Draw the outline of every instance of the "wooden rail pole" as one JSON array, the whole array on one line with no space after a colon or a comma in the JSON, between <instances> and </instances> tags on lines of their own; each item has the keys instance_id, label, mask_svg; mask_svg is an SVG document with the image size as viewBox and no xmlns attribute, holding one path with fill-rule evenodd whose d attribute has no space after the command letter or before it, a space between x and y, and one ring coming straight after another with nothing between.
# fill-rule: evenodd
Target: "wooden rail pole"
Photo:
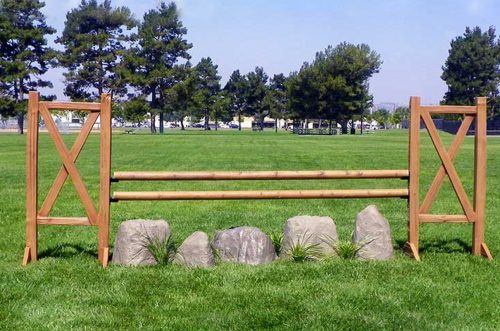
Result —
<instances>
[{"instance_id":1,"label":"wooden rail pole","mask_svg":"<svg viewBox=\"0 0 500 331\"><path fill-rule=\"evenodd\" d=\"M99 203L98 226L98 259L104 267L108 265L109 251L109 234L110 212L110 185L111 163L111 94L102 94L101 97L100 120L100 184Z\"/></svg>"},{"instance_id":2,"label":"wooden rail pole","mask_svg":"<svg viewBox=\"0 0 500 331\"><path fill-rule=\"evenodd\" d=\"M492 260L492 256L484 241L485 206L486 204L486 173L487 169L486 162L487 162L486 155L486 139L487 135L486 120L487 103L485 97L478 97L476 101L477 110L475 126L475 151L474 192L474 208L476 215L476 219L473 226L473 237L472 254L478 256L482 255Z\"/></svg>"},{"instance_id":3,"label":"wooden rail pole","mask_svg":"<svg viewBox=\"0 0 500 331\"><path fill-rule=\"evenodd\" d=\"M419 188L420 154L420 121L421 117L420 110L420 97L413 96L410 100L410 118L409 141L409 157L408 155L410 176L409 181L409 196L408 200L409 208L409 215L408 236L407 251L415 260L420 261L419 252Z\"/></svg>"},{"instance_id":4,"label":"wooden rail pole","mask_svg":"<svg viewBox=\"0 0 500 331\"><path fill-rule=\"evenodd\" d=\"M362 198L408 198L408 189L358 189L356 190L290 190L238 191L163 191L141 192L114 192L112 199L115 201L130 200L229 200L252 199L323 199Z\"/></svg>"},{"instance_id":5,"label":"wooden rail pole","mask_svg":"<svg viewBox=\"0 0 500 331\"><path fill-rule=\"evenodd\" d=\"M393 178L408 179L409 175L409 170L320 170L318 171L231 171L227 172L211 171L184 172L140 171L115 172L113 176L113 180L118 181L171 181L194 180L289 180L312 179L377 179L384 178L388 179Z\"/></svg>"},{"instance_id":6,"label":"wooden rail pole","mask_svg":"<svg viewBox=\"0 0 500 331\"><path fill-rule=\"evenodd\" d=\"M28 104L28 125L27 144L26 167L26 246L23 259L23 265L27 265L31 261L37 261L37 220L38 198L38 143L39 93L30 90Z\"/></svg>"}]
</instances>

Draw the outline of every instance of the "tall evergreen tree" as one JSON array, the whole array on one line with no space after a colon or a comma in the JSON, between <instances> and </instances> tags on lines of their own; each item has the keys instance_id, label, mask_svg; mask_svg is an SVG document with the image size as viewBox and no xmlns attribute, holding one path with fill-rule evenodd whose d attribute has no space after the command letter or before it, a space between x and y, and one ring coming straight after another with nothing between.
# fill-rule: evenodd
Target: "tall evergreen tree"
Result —
<instances>
[{"instance_id":1,"label":"tall evergreen tree","mask_svg":"<svg viewBox=\"0 0 500 331\"><path fill-rule=\"evenodd\" d=\"M160 113L160 133L163 133L164 112L168 107L166 103L166 95L171 93L170 89L179 81L179 70L184 69L177 67L180 60L189 60L190 56L187 51L193 46L184 39L187 31L180 19L177 7L174 2L166 3L162 1L157 9L150 10L143 16L143 22L139 25L138 32L134 37L138 44L127 53L125 64L127 70L123 71L129 83L151 99L151 107ZM151 132L156 132L154 116L151 120Z\"/></svg>"},{"instance_id":2,"label":"tall evergreen tree","mask_svg":"<svg viewBox=\"0 0 500 331\"><path fill-rule=\"evenodd\" d=\"M230 108L233 114L237 115L238 121L238 130L241 131L241 126L242 118L246 109L246 100L248 92L248 82L245 76L240 74L240 70L234 70L224 88L227 94L230 99Z\"/></svg>"},{"instance_id":3,"label":"tall evergreen tree","mask_svg":"<svg viewBox=\"0 0 500 331\"><path fill-rule=\"evenodd\" d=\"M275 130L277 133L278 125L278 120L283 119L287 117L287 100L286 77L282 74L276 74L270 79L270 83L267 95L266 96L266 102L268 105L270 111L270 115L275 121Z\"/></svg>"},{"instance_id":4,"label":"tall evergreen tree","mask_svg":"<svg viewBox=\"0 0 500 331\"><path fill-rule=\"evenodd\" d=\"M19 134L23 134L24 118L26 110L25 96L29 90L41 87L52 87L51 83L40 78L49 68L56 63L55 59L56 55L55 51L47 46L46 36L54 34L55 30L47 25L44 16L40 10L46 4L37 0L0 0L0 96L3 100L0 112L6 116L17 116Z\"/></svg>"},{"instance_id":5,"label":"tall evergreen tree","mask_svg":"<svg viewBox=\"0 0 500 331\"><path fill-rule=\"evenodd\" d=\"M185 130L184 118L190 115L194 105L195 81L193 75L193 69L188 61L183 67L183 74L179 81L172 88L167 90L166 95L166 102L168 103L171 113L173 119L180 122L181 130Z\"/></svg>"},{"instance_id":6,"label":"tall evergreen tree","mask_svg":"<svg viewBox=\"0 0 500 331\"><path fill-rule=\"evenodd\" d=\"M440 77L448 84L448 89L444 96L444 104L451 104L473 105L477 96L484 96L488 97L489 109L489 115L500 114L500 106L498 98L498 89L500 81L500 42L496 40L495 27L490 27L484 34L479 27L471 28L467 27L464 34L452 40L449 55L443 67L443 73Z\"/></svg>"},{"instance_id":7,"label":"tall evergreen tree","mask_svg":"<svg viewBox=\"0 0 500 331\"><path fill-rule=\"evenodd\" d=\"M117 68L122 60L123 51L130 37L124 33L124 29L130 29L136 25L129 9L125 7L113 8L110 0L106 0L99 4L97 0L82 0L81 4L66 15L65 27L62 34L56 41L64 46L64 52L61 57L61 64L69 71L64 74L66 81L65 95L77 100L93 100L98 99L100 94L104 92L112 93L116 95L122 95L126 93L126 87L124 81L117 72Z\"/></svg>"},{"instance_id":8,"label":"tall evergreen tree","mask_svg":"<svg viewBox=\"0 0 500 331\"><path fill-rule=\"evenodd\" d=\"M268 80L268 75L264 71L263 67L256 67L255 70L247 74L248 85L247 104L248 111L253 115L255 119L258 123L261 130L263 129L265 117L269 115L269 108L266 104L264 100L268 90L267 82Z\"/></svg>"},{"instance_id":9,"label":"tall evergreen tree","mask_svg":"<svg viewBox=\"0 0 500 331\"><path fill-rule=\"evenodd\" d=\"M210 57L206 58L202 58L198 64L194 68L193 74L195 94L193 98L196 106L195 107L198 111L198 117L204 117L204 126L205 130L209 130L209 123L210 113L216 101L216 97L220 90L220 80L221 78L218 74L218 66L213 63Z\"/></svg>"},{"instance_id":10,"label":"tall evergreen tree","mask_svg":"<svg viewBox=\"0 0 500 331\"><path fill-rule=\"evenodd\" d=\"M378 73L382 62L379 55L366 44L355 45L343 42L335 47L329 47L322 52L317 53L313 66L320 91L320 112L329 118L332 118L341 123L343 132L347 134L347 122L355 115L362 114L372 103L372 97L369 93L369 86L368 82L374 73Z\"/></svg>"}]
</instances>

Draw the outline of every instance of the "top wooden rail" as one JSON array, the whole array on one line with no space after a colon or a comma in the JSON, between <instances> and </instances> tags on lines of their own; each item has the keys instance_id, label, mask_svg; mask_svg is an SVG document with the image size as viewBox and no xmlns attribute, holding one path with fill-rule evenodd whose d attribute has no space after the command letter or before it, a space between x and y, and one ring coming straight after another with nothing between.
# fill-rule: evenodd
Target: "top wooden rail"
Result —
<instances>
[{"instance_id":1,"label":"top wooden rail","mask_svg":"<svg viewBox=\"0 0 500 331\"><path fill-rule=\"evenodd\" d=\"M466 114L475 115L477 112L476 106L453 106L445 105L443 106L420 106L420 110L423 112L427 112L435 114Z\"/></svg>"},{"instance_id":2,"label":"top wooden rail","mask_svg":"<svg viewBox=\"0 0 500 331\"><path fill-rule=\"evenodd\" d=\"M45 106L48 110L69 110L92 111L101 111L101 103L81 102L59 102L55 101L55 102L40 101L39 103L41 106Z\"/></svg>"},{"instance_id":3,"label":"top wooden rail","mask_svg":"<svg viewBox=\"0 0 500 331\"><path fill-rule=\"evenodd\" d=\"M312 179L364 179L391 178L408 179L409 175L409 170L327 170L323 171L230 171L224 172L220 171L210 172L205 171L195 172L165 172L161 171L157 172L147 171L139 172L135 171L123 172L114 172L112 179L114 181L171 181L194 180L289 180Z\"/></svg>"}]
</instances>

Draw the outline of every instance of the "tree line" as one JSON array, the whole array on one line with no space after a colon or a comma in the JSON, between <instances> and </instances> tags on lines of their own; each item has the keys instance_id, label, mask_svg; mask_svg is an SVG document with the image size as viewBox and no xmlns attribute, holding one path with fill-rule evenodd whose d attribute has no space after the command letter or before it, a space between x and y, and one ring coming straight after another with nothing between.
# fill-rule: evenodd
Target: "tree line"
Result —
<instances>
[{"instance_id":1,"label":"tree line","mask_svg":"<svg viewBox=\"0 0 500 331\"><path fill-rule=\"evenodd\" d=\"M163 132L164 121L178 121L184 130L184 119L189 116L194 121L204 121L204 128L209 130L209 121L227 122L237 117L240 130L243 116L252 116L259 127L263 129L265 118L292 120L295 125L303 125L312 119L328 125L339 123L345 133L348 121L358 118L363 119L372 105L373 98L369 91L369 79L380 70L382 63L381 57L366 44L355 45L345 42L318 52L311 63L305 62L300 69L287 75L277 73L271 77L258 65L253 71L243 74L238 70L234 70L226 84L222 86L217 64L209 57L204 57L195 65L191 63L190 49L194 46L186 39L187 32L174 2L160 2L157 7L146 12L138 21L127 7L113 7L111 1L82 0L79 6L67 12L64 28L54 41L63 49L58 51L48 46L47 37L57 32L47 24L41 10L45 4L38 0L0 0L0 115L5 116L16 116L21 134L26 110L26 95L29 90L52 86L51 82L39 78L51 68L64 67L65 95L75 101L96 101L103 92L114 94L113 116L119 120L138 123L149 121L151 133ZM453 103L471 103L475 95L488 95L492 101L498 96L499 43L492 27L484 34L478 29L467 29L465 35L452 41L450 54L443 70L443 78L449 87L444 100ZM470 58L475 61L467 67L463 58ZM493 113L497 112L496 102L491 101ZM472 76L478 80L471 82L471 74L479 72ZM55 96L45 95L46 100ZM159 118L160 128L155 127Z\"/></svg>"}]
</instances>

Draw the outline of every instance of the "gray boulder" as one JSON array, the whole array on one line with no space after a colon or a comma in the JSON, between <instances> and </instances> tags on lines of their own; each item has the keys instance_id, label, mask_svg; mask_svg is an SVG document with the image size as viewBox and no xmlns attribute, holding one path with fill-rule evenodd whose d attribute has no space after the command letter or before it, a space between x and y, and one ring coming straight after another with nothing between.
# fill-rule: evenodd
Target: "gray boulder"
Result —
<instances>
[{"instance_id":1,"label":"gray boulder","mask_svg":"<svg viewBox=\"0 0 500 331\"><path fill-rule=\"evenodd\" d=\"M178 249L174 259L174 263L190 267L211 267L215 266L215 261L208 235L204 232L198 231L190 235L181 245Z\"/></svg>"},{"instance_id":2,"label":"gray boulder","mask_svg":"<svg viewBox=\"0 0 500 331\"><path fill-rule=\"evenodd\" d=\"M148 247L154 241L159 241L164 242L170 237L171 231L167 222L163 220L129 220L120 224L116 237L114 246L114 250L111 263L125 265L154 265L158 263Z\"/></svg>"},{"instance_id":3,"label":"gray boulder","mask_svg":"<svg viewBox=\"0 0 500 331\"><path fill-rule=\"evenodd\" d=\"M370 205L357 215L352 241L360 247L356 255L357 258L363 260L387 260L393 258L393 250L390 226L388 222L380 212L375 205Z\"/></svg>"},{"instance_id":4,"label":"gray boulder","mask_svg":"<svg viewBox=\"0 0 500 331\"><path fill-rule=\"evenodd\" d=\"M257 265L271 262L276 259L276 253L271 239L263 232L259 229L254 227L239 227L216 232L213 241L212 245L217 251L222 261L244 263L252 265Z\"/></svg>"},{"instance_id":5,"label":"gray boulder","mask_svg":"<svg viewBox=\"0 0 500 331\"><path fill-rule=\"evenodd\" d=\"M333 247L338 240L336 225L332 218L324 216L325 217L315 216L296 216L287 220L287 221L284 227L284 234L282 247L280 257L286 258L290 257L290 250L294 245L310 246L314 246L315 254L308 258L317 259L321 257L332 256L337 255Z\"/></svg>"}]
</instances>

